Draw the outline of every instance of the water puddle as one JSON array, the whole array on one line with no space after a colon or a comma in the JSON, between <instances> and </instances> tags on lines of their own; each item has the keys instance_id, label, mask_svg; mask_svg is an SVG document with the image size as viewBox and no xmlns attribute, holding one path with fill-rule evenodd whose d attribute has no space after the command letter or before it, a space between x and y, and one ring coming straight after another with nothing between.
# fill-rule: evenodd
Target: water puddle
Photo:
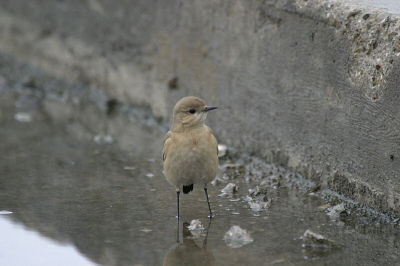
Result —
<instances>
[{"instance_id":1,"label":"water puddle","mask_svg":"<svg viewBox=\"0 0 400 266\"><path fill-rule=\"evenodd\" d=\"M194 192L181 197L181 220L176 219L176 195L174 189L165 179L162 173L161 144L164 133L149 117L145 123L138 122L147 115L127 110L115 115L70 96L39 98L29 89L0 91L0 211L0 265L62 265L66 262L70 265L396 265L400 259L400 245L399 226L366 216L362 217L357 214L327 215L327 208L331 206L311 186L294 174L276 176L274 171L285 171L278 167L265 165L250 156L246 159L222 158L218 180L209 186L210 201L215 216L210 222L204 191L195 185ZM338 248L326 244L306 245L304 238L307 230L337 243ZM220 192L230 183L234 184L234 193ZM21 93L29 108L21 109ZM194 219L202 224L193 225L194 231L187 228ZM263 182L263 186L255 190Z\"/></svg>"}]
</instances>

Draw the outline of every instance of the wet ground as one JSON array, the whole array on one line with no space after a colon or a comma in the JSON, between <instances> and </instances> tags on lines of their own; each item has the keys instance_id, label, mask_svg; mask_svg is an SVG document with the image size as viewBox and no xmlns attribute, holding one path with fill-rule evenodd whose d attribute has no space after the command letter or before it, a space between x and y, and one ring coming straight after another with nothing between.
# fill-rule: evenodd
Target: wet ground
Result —
<instances>
[{"instance_id":1,"label":"wet ground","mask_svg":"<svg viewBox=\"0 0 400 266\"><path fill-rule=\"evenodd\" d=\"M347 204L347 212L336 216L329 216L326 209L336 201L334 194L319 190L312 184L282 168L267 164L255 158L232 152L220 161L221 167L217 182L209 187L211 205L215 216L210 223L204 190L195 187L194 193L181 196L181 220L176 219L176 193L162 175L161 144L166 127L155 122L146 110L129 108L106 98L100 93L83 85L71 84L55 79L1 54L0 69L0 265L164 265L252 265L400 265L400 227L395 219ZM303 246L302 236L307 229L341 244L339 248L326 246L312 249ZM246 230L253 241L233 246L223 238L234 224ZM264 209L254 211L249 200L249 190L264 182ZM188 231L185 223L199 218L205 229L197 235ZM235 194L224 194L220 191L229 183L240 186Z\"/></svg>"}]
</instances>

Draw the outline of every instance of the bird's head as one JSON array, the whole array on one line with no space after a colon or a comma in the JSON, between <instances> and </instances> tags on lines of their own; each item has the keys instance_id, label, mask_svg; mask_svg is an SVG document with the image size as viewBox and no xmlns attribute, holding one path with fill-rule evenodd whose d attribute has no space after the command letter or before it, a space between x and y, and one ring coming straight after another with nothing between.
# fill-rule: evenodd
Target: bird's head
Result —
<instances>
[{"instance_id":1,"label":"bird's head","mask_svg":"<svg viewBox=\"0 0 400 266\"><path fill-rule=\"evenodd\" d=\"M178 129L193 128L204 125L205 120L207 115L207 112L214 109L218 107L211 106L207 106L204 101L199 98L195 97L186 97L177 102L174 108L173 113L173 128Z\"/></svg>"}]
</instances>

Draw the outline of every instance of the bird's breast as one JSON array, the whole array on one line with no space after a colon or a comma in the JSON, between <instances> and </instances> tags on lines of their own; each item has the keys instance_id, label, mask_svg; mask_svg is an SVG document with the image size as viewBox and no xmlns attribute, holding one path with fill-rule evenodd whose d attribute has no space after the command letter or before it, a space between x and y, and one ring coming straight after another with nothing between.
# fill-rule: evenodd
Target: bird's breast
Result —
<instances>
[{"instance_id":1,"label":"bird's breast","mask_svg":"<svg viewBox=\"0 0 400 266\"><path fill-rule=\"evenodd\" d=\"M186 185L197 183L202 181L206 182L210 182L216 175L218 168L217 146L215 138L212 134L177 134L171 138L171 142L169 144L168 153L164 165L164 171L168 180L175 180L174 183L180 183Z\"/></svg>"}]
</instances>

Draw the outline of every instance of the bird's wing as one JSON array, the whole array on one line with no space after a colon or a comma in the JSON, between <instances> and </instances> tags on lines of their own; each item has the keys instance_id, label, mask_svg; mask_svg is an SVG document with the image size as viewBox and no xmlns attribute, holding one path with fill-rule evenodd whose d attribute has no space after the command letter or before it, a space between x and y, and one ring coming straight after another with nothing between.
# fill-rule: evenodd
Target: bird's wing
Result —
<instances>
[{"instance_id":1,"label":"bird's wing","mask_svg":"<svg viewBox=\"0 0 400 266\"><path fill-rule=\"evenodd\" d=\"M212 130L210 130L212 129L208 127L210 133L211 133L213 141L213 145L215 146L217 155L218 157L219 152L218 147L218 143Z\"/></svg>"},{"instance_id":2,"label":"bird's wing","mask_svg":"<svg viewBox=\"0 0 400 266\"><path fill-rule=\"evenodd\" d=\"M163 146L162 151L163 161L165 161L167 155L167 151L168 149L169 143L172 133L171 131L168 131L166 135L164 137L163 142Z\"/></svg>"}]
</instances>

